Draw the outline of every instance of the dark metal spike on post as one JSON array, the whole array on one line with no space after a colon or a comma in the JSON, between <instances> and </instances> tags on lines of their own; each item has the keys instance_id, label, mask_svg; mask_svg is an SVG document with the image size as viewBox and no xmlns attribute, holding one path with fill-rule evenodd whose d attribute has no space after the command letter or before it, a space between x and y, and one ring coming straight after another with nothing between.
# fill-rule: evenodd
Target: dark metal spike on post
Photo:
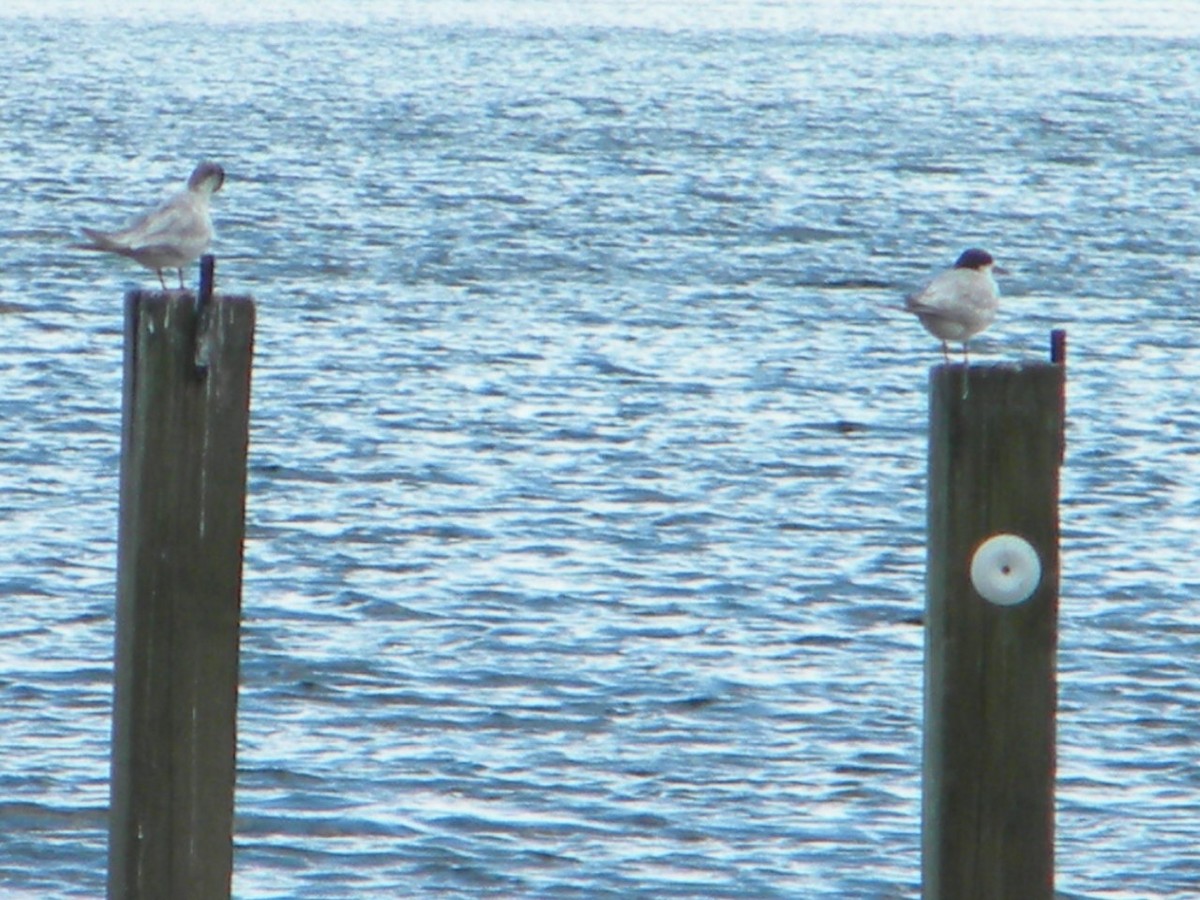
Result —
<instances>
[{"instance_id":1,"label":"dark metal spike on post","mask_svg":"<svg viewBox=\"0 0 1200 900\"><path fill-rule=\"evenodd\" d=\"M255 310L250 298L215 297L208 308L209 372L202 380L193 375L197 305L191 292L132 292L126 297L126 307L108 883L108 900L210 900L229 897L231 885L241 587L250 386Z\"/></svg>"},{"instance_id":2,"label":"dark metal spike on post","mask_svg":"<svg viewBox=\"0 0 1200 900\"><path fill-rule=\"evenodd\" d=\"M1054 880L1054 820L1056 661L1059 569L1058 493L1064 421L1065 366L1040 363L1031 365L973 367L969 402L962 395L958 373L946 366L932 369L930 400L922 842L923 900L1052 900Z\"/></svg>"},{"instance_id":3,"label":"dark metal spike on post","mask_svg":"<svg viewBox=\"0 0 1200 900\"><path fill-rule=\"evenodd\" d=\"M200 281L196 307L195 332L194 367L197 375L202 377L207 373L209 352L209 311L212 304L215 275L215 257L210 254L204 254L200 261Z\"/></svg>"},{"instance_id":4,"label":"dark metal spike on post","mask_svg":"<svg viewBox=\"0 0 1200 900\"><path fill-rule=\"evenodd\" d=\"M1067 332L1062 329L1054 329L1051 333L1051 344L1050 356L1051 362L1057 365L1065 365L1067 354Z\"/></svg>"},{"instance_id":5,"label":"dark metal spike on post","mask_svg":"<svg viewBox=\"0 0 1200 900\"><path fill-rule=\"evenodd\" d=\"M1052 364L1062 367L1066 367L1068 346L1067 333L1064 329L1053 329L1050 335L1050 356ZM1060 449L1060 466L1065 460L1066 448L1065 429Z\"/></svg>"},{"instance_id":6,"label":"dark metal spike on post","mask_svg":"<svg viewBox=\"0 0 1200 900\"><path fill-rule=\"evenodd\" d=\"M199 305L198 312L202 312L211 303L214 287L215 265L215 257L209 253L201 256L200 265Z\"/></svg>"}]
</instances>

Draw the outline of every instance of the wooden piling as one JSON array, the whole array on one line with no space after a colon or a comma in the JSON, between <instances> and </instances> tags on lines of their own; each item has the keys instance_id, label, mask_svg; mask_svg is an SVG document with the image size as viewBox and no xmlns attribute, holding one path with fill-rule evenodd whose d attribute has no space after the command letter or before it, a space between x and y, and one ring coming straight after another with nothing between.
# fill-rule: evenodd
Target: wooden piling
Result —
<instances>
[{"instance_id":1,"label":"wooden piling","mask_svg":"<svg viewBox=\"0 0 1200 900\"><path fill-rule=\"evenodd\" d=\"M1054 818L1056 663L1059 567L1058 484L1063 441L1065 369L1060 365L971 367L969 393L963 390L964 366L937 366L931 376L929 455L922 857L923 900L1052 900L1054 891ZM1030 567L1041 567L1030 597L1020 599L1028 584L1011 591L1015 577ZM1022 551L1027 555L981 557L976 581L971 570L982 543L997 536L987 550Z\"/></svg>"},{"instance_id":2,"label":"wooden piling","mask_svg":"<svg viewBox=\"0 0 1200 900\"><path fill-rule=\"evenodd\" d=\"M248 298L214 297L198 323L196 295L185 291L133 292L126 296L126 312L108 892L109 900L207 900L230 896L241 585L249 399L255 308ZM207 351L206 367L196 368L196 344L202 335Z\"/></svg>"}]
</instances>

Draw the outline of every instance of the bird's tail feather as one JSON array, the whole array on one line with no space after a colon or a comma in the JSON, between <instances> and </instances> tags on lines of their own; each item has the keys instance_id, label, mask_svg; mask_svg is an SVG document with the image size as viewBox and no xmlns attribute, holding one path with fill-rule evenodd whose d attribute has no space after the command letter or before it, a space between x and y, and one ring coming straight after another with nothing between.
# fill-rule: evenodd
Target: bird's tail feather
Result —
<instances>
[{"instance_id":1,"label":"bird's tail feather","mask_svg":"<svg viewBox=\"0 0 1200 900\"><path fill-rule=\"evenodd\" d=\"M112 252L120 252L128 248L119 242L114 240L106 233L84 227L80 229L91 242L90 244L76 244L72 245L74 249L92 250Z\"/></svg>"}]
</instances>

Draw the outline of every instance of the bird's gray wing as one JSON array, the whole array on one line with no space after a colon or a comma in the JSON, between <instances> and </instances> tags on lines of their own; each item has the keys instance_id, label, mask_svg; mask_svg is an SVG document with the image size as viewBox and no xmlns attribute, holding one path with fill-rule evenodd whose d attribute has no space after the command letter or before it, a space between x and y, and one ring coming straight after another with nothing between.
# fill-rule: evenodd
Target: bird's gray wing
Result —
<instances>
[{"instance_id":1,"label":"bird's gray wing","mask_svg":"<svg viewBox=\"0 0 1200 900\"><path fill-rule=\"evenodd\" d=\"M981 295L979 286L964 278L955 270L936 278L919 292L907 298L906 309L919 316L935 317L945 321L966 323L976 316L974 307L981 304L985 298Z\"/></svg>"},{"instance_id":2,"label":"bird's gray wing","mask_svg":"<svg viewBox=\"0 0 1200 900\"><path fill-rule=\"evenodd\" d=\"M157 208L137 218L121 231L108 234L110 240L136 252L148 251L158 246L177 246L205 241L208 237L208 225L205 218L196 207L193 196L186 192L176 196Z\"/></svg>"}]
</instances>

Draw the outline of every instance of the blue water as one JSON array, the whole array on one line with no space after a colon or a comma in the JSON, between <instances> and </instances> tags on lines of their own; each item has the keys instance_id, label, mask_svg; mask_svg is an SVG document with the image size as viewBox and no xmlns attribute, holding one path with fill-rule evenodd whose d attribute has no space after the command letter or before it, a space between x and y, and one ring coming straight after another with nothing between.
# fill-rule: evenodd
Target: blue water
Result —
<instances>
[{"instance_id":1,"label":"blue water","mask_svg":"<svg viewBox=\"0 0 1200 900\"><path fill-rule=\"evenodd\" d=\"M914 897L918 895L926 378L939 346L899 309L900 298L968 245L986 246L1008 270L1001 318L973 347L977 363L1044 358L1051 327L1070 332L1068 456L1064 470L1057 874L1064 898L1179 898L1200 896L1200 637L1193 605L1200 582L1200 429L1193 385L1200 331L1200 77L1194 17L1162 3L1108 22L1036 6L992 30L953 16L945 31L922 5L866 5L809 19L765 3L698 5L598 6L547 2L480 7L264 5L245 19L126 14L97 5L0 13L0 324L0 595L0 883L5 897L97 897L104 889L123 293L154 278L131 264L70 251L77 225L115 226L183 181L198 158L219 159L230 175L215 203L219 289L254 295L259 306L248 508L234 895L240 898L441 897Z\"/></svg>"}]
</instances>

